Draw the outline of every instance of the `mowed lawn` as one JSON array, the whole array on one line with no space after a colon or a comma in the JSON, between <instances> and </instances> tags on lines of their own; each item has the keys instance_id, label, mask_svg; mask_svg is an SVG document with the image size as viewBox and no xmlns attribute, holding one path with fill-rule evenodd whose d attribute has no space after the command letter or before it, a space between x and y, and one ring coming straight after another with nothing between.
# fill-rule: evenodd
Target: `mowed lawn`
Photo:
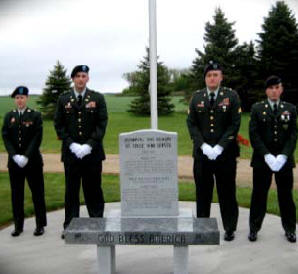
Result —
<instances>
[{"instance_id":1,"label":"mowed lawn","mask_svg":"<svg viewBox=\"0 0 298 274\"><path fill-rule=\"evenodd\" d=\"M64 175L62 174L45 173L45 194L47 209L47 211L55 210L64 207L64 193L65 189L64 182ZM0 173L0 227L12 222L12 215L10 195L9 177L7 172ZM119 176L113 175L103 175L103 190L106 203L107 202L120 202L120 195ZM195 201L195 187L193 182L185 181L179 181L179 201ZM243 188L237 187L237 197L240 206L249 208L250 204L251 188ZM268 200L267 212L277 215L281 215L278 208L277 195L276 190L270 188ZM25 191L25 216L28 217L34 215L34 210L31 198L31 194L26 182ZM298 190L293 191L295 203L298 204ZM214 191L213 202L218 202L216 191ZM84 203L83 195L81 190L81 203ZM296 213L296 220L298 220L298 207Z\"/></svg>"},{"instance_id":2,"label":"mowed lawn","mask_svg":"<svg viewBox=\"0 0 298 274\"><path fill-rule=\"evenodd\" d=\"M123 97L112 95L105 95L109 116L108 126L104 141L105 151L109 154L118 154L118 137L120 133L142 129L146 129L150 128L150 117L136 116L126 111L129 107L129 104L135 97ZM178 133L178 155L191 155L192 151L192 142L190 138L186 124L187 110L188 106L181 102L182 97L173 97L172 102L175 104L176 110L173 114L166 116L159 116L158 121L158 128L162 130L172 131ZM53 125L53 121L44 120L43 143L42 141L41 149L43 153L60 153L61 141L58 140ZM3 118L6 112L14 108L13 100L7 96L2 96L0 99L0 125L2 128ZM248 128L249 114L245 113L242 116L242 120L240 133L243 137L248 138ZM241 157L248 158L251 156L251 148L245 146L241 146ZM38 105L35 103L39 96L31 96L28 105L33 108L38 109ZM2 139L0 137L0 152L4 152L5 150Z\"/></svg>"}]
</instances>

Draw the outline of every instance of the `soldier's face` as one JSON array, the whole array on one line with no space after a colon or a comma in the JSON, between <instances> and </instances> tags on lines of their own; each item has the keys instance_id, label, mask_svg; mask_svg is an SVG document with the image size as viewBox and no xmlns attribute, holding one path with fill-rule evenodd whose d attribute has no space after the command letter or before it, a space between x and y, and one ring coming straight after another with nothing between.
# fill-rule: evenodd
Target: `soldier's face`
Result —
<instances>
[{"instance_id":1,"label":"soldier's face","mask_svg":"<svg viewBox=\"0 0 298 274\"><path fill-rule=\"evenodd\" d=\"M28 98L28 96L24 95L17 95L14 97L15 105L16 105L18 109L22 109L26 107L27 102Z\"/></svg>"},{"instance_id":2,"label":"soldier's face","mask_svg":"<svg viewBox=\"0 0 298 274\"><path fill-rule=\"evenodd\" d=\"M222 79L223 81L223 76L221 71L219 70L210 70L212 71L208 71L205 77L205 83L207 87L211 90L215 90L220 86Z\"/></svg>"},{"instance_id":3,"label":"soldier's face","mask_svg":"<svg viewBox=\"0 0 298 274\"><path fill-rule=\"evenodd\" d=\"M269 99L273 101L277 101L280 97L283 91L283 88L281 83L277 85L275 85L269 86L266 90L266 94Z\"/></svg>"},{"instance_id":4,"label":"soldier's face","mask_svg":"<svg viewBox=\"0 0 298 274\"><path fill-rule=\"evenodd\" d=\"M72 79L74 83L75 89L78 91L83 91L85 89L86 85L89 80L89 75L87 73L83 72L78 72Z\"/></svg>"}]
</instances>

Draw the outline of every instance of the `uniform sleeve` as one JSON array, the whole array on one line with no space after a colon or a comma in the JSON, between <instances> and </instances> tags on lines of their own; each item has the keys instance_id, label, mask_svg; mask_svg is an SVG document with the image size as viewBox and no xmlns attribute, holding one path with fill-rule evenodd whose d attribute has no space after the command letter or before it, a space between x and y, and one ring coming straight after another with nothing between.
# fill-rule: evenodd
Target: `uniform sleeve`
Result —
<instances>
[{"instance_id":1,"label":"uniform sleeve","mask_svg":"<svg viewBox=\"0 0 298 274\"><path fill-rule=\"evenodd\" d=\"M36 115L35 119L34 128L33 127L34 132L34 136L31 140L24 154L26 156L30 159L36 150L38 150L41 144L43 131L41 113L37 112L34 114Z\"/></svg>"},{"instance_id":2,"label":"uniform sleeve","mask_svg":"<svg viewBox=\"0 0 298 274\"><path fill-rule=\"evenodd\" d=\"M190 136L194 143L197 147L201 147L204 142L203 136L202 135L198 127L198 124L196 116L196 110L194 100L194 98L192 98L189 105L189 113L187 119L187 124Z\"/></svg>"},{"instance_id":3,"label":"uniform sleeve","mask_svg":"<svg viewBox=\"0 0 298 274\"><path fill-rule=\"evenodd\" d=\"M266 146L265 145L260 135L259 134L258 123L257 112L257 108L255 104L252 108L251 113L251 118L249 124L249 131L250 141L252 146L254 150L258 152L258 154L262 155L263 156L266 154L270 153Z\"/></svg>"},{"instance_id":4,"label":"uniform sleeve","mask_svg":"<svg viewBox=\"0 0 298 274\"><path fill-rule=\"evenodd\" d=\"M91 137L87 140L87 144L88 144L93 148L99 142L101 143L104 137L107 125L108 120L108 116L107 111L105 100L103 95L99 94L98 104L97 108L98 108L95 130L92 132Z\"/></svg>"},{"instance_id":5,"label":"uniform sleeve","mask_svg":"<svg viewBox=\"0 0 298 274\"><path fill-rule=\"evenodd\" d=\"M11 157L16 154L16 151L11 141L10 142L9 133L9 114L5 114L7 115L5 116L2 128L2 136L4 143L6 149L9 155L9 157Z\"/></svg>"},{"instance_id":6,"label":"uniform sleeve","mask_svg":"<svg viewBox=\"0 0 298 274\"><path fill-rule=\"evenodd\" d=\"M73 141L66 129L65 125L65 121L64 108L62 97L60 96L58 100L55 114L54 119L54 125L57 135L59 139L64 141L68 147L72 142L73 144Z\"/></svg>"},{"instance_id":7,"label":"uniform sleeve","mask_svg":"<svg viewBox=\"0 0 298 274\"><path fill-rule=\"evenodd\" d=\"M221 146L225 149L231 142L235 142L240 127L241 119L241 111L240 100L237 94L236 93L232 95L231 102L231 122L222 136L218 143Z\"/></svg>"},{"instance_id":8,"label":"uniform sleeve","mask_svg":"<svg viewBox=\"0 0 298 274\"><path fill-rule=\"evenodd\" d=\"M293 106L291 112L291 116L289 124L289 130L290 134L288 139L287 137L287 140L285 144L281 154L284 154L288 156L288 157L292 156L294 152L296 147L297 135L297 126L296 122L297 118L297 114L295 106Z\"/></svg>"}]
</instances>

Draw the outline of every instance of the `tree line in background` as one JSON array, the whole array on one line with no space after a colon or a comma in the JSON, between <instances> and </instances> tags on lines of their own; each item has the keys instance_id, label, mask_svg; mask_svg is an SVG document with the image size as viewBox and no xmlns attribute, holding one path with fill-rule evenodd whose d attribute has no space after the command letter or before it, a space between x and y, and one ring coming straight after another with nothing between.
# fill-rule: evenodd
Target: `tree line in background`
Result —
<instances>
[{"instance_id":1,"label":"tree line in background","mask_svg":"<svg viewBox=\"0 0 298 274\"><path fill-rule=\"evenodd\" d=\"M204 87L203 71L205 64L211 60L219 62L224 69L224 80L222 84L236 90L241 98L243 111L250 111L251 104L265 97L264 90L264 82L267 77L271 75L277 75L282 78L285 91L282 98L297 105L298 101L297 95L298 83L298 29L295 17L292 12L284 1L278 1L270 10L262 25L262 32L258 33L259 39L255 42L239 44L238 40L235 35L234 22L229 22L221 8L217 8L213 17L213 22L207 22L205 26L205 31L204 38L205 44L203 50L195 49L197 56L189 69L181 70L169 69L163 64L159 62L159 66L163 66L163 70L158 70L159 77L165 80L162 82L158 82L158 96L162 96L165 85L169 88L171 92L181 91L184 96L185 102L188 102L193 92ZM133 95L141 97L145 94L149 99L148 90L149 81L144 87L142 80L149 73L148 69L144 67L142 61L137 71L124 74L124 78L128 81L129 87L123 90L123 95ZM136 112L133 103L130 111ZM146 101L143 99L138 99L139 104ZM148 59L148 52L145 58Z\"/></svg>"},{"instance_id":2,"label":"tree line in background","mask_svg":"<svg viewBox=\"0 0 298 274\"><path fill-rule=\"evenodd\" d=\"M189 102L193 92L204 87L203 71L205 64L212 60L220 63L224 70L224 80L222 84L236 90L240 96L243 111L250 111L251 104L265 97L264 88L264 80L271 75L277 75L282 78L284 87L283 99L298 106L298 28L295 16L284 1L278 1L270 10L262 25L262 32L258 34L259 38L256 42L244 43L240 45L235 35L234 22L229 22L222 10L217 8L213 17L213 22L206 22L204 38L205 44L203 50L195 49L197 55L191 67L183 70L170 69L159 60L157 66L157 80L158 114L168 114L174 111L174 106L171 102L170 94L182 95L186 104ZM136 114L150 115L150 103L149 84L150 80L149 51L146 47L146 54L135 72L124 73L123 77L128 81L129 87L122 91L122 96L137 96L131 103L129 111ZM45 118L53 118L56 103L60 94L70 89L71 81L66 74L66 70L58 61L48 78L43 93L38 102Z\"/></svg>"}]
</instances>

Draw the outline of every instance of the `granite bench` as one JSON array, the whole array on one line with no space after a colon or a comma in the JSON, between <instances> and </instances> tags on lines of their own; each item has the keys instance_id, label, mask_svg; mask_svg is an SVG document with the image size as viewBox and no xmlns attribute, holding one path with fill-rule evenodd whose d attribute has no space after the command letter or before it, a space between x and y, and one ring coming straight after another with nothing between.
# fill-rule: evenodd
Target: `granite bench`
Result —
<instances>
[{"instance_id":1,"label":"granite bench","mask_svg":"<svg viewBox=\"0 0 298 274\"><path fill-rule=\"evenodd\" d=\"M74 218L68 227L65 231L65 240L66 244L88 244L97 245L98 269L98 274L111 274L115 273L115 245L173 245L174 249L174 274L188 274L188 245L219 245L219 233L216 218L200 218L186 217L174 218L160 217L112 218L108 217L106 218Z\"/></svg>"}]
</instances>

